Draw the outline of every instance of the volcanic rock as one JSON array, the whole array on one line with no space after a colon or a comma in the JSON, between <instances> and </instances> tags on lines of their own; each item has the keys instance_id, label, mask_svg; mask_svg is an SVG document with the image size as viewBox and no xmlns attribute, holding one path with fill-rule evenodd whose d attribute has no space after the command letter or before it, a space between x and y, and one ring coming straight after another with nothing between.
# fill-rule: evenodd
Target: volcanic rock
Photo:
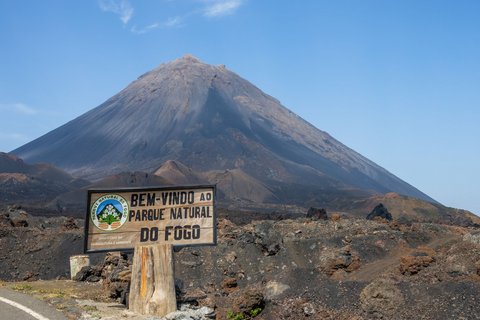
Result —
<instances>
[{"instance_id":1,"label":"volcanic rock","mask_svg":"<svg viewBox=\"0 0 480 320\"><path fill-rule=\"evenodd\" d=\"M324 220L328 219L327 213L325 209L322 208L322 209L310 207L306 215L307 218L310 218L314 220L318 220L322 219Z\"/></svg>"},{"instance_id":2,"label":"volcanic rock","mask_svg":"<svg viewBox=\"0 0 480 320\"><path fill-rule=\"evenodd\" d=\"M369 319L385 319L392 318L398 308L401 308L404 301L404 297L401 291L393 280L389 279L385 279L381 278L372 282L362 290L360 297L362 308L367 314Z\"/></svg>"},{"instance_id":3,"label":"volcanic rock","mask_svg":"<svg viewBox=\"0 0 480 320\"><path fill-rule=\"evenodd\" d=\"M85 266L74 276L73 280L77 281L96 282L100 281L101 279L102 270L101 266Z\"/></svg>"},{"instance_id":4,"label":"volcanic rock","mask_svg":"<svg viewBox=\"0 0 480 320\"><path fill-rule=\"evenodd\" d=\"M421 247L407 255L401 256L400 273L407 275L412 275L417 273L421 270L429 266L435 259L435 252L431 248L425 247Z\"/></svg>"},{"instance_id":5,"label":"volcanic rock","mask_svg":"<svg viewBox=\"0 0 480 320\"><path fill-rule=\"evenodd\" d=\"M392 216L388 211L388 210L384 205L380 203L367 215L367 219L370 220L372 220L376 218L381 218L390 221L392 220Z\"/></svg>"},{"instance_id":6,"label":"volcanic rock","mask_svg":"<svg viewBox=\"0 0 480 320\"><path fill-rule=\"evenodd\" d=\"M254 233L256 237L255 243L260 246L261 250L263 251L266 256L274 255L278 253L281 248L282 241L282 237L280 233L274 229L273 224L269 222L265 221L266 222L262 222L255 226Z\"/></svg>"},{"instance_id":7,"label":"volcanic rock","mask_svg":"<svg viewBox=\"0 0 480 320\"><path fill-rule=\"evenodd\" d=\"M221 214L219 219L218 246L183 248L174 254L176 284L181 290L178 301L198 307L203 306L214 308L218 318L228 320L228 314L250 316L252 311L261 312L258 319L371 319L378 318L398 320L423 318L434 319L475 319L480 312L479 289L480 252L478 243L470 238L479 232L475 228L416 222L398 229L392 229L390 225L355 217L336 220L313 220L304 218L260 221L258 219L238 225L224 219ZM29 226L18 228L6 224L0 228L0 244L9 250L0 251L0 279L5 280L53 279L68 275L70 255L80 253L83 245L82 230L63 228L67 218L47 218L29 217ZM126 255L110 254L100 263L102 283L89 283L88 288L103 288L102 297L110 297L126 303L131 266ZM430 256L436 258L427 266L422 266L416 273L400 272L403 256L422 258ZM281 245L281 249L275 255L266 255L257 241L262 234L268 235L264 239ZM330 277L320 266L340 267ZM66 281L68 285L78 286L83 282ZM88 296L88 292L81 292L82 297ZM201 263L193 267L195 260ZM87 298L92 300L98 293ZM113 316L106 313L101 317ZM355 266L355 260L362 263ZM235 283L237 287L227 288ZM263 299L264 306L258 306Z\"/></svg>"},{"instance_id":8,"label":"volcanic rock","mask_svg":"<svg viewBox=\"0 0 480 320\"><path fill-rule=\"evenodd\" d=\"M250 290L246 290L242 292L238 295L234 301L234 311L247 315L250 315L253 310L258 309L262 310L265 305L265 300L263 294L259 290L251 289Z\"/></svg>"},{"instance_id":9,"label":"volcanic rock","mask_svg":"<svg viewBox=\"0 0 480 320\"><path fill-rule=\"evenodd\" d=\"M20 208L10 207L8 211L8 217L12 226L15 227L28 227L28 223L29 217L28 213Z\"/></svg>"}]
</instances>

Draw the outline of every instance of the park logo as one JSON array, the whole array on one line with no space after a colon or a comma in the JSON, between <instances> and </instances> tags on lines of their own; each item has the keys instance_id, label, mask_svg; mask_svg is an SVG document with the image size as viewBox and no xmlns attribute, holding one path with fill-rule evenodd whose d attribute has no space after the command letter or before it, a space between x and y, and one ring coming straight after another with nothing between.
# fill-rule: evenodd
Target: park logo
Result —
<instances>
[{"instance_id":1,"label":"park logo","mask_svg":"<svg viewBox=\"0 0 480 320\"><path fill-rule=\"evenodd\" d=\"M96 227L104 231L112 231L117 229L121 227L126 221L128 216L129 208L128 203L123 197L116 194L108 194L102 196L96 200L93 204L91 208L90 213L91 220Z\"/></svg>"}]
</instances>

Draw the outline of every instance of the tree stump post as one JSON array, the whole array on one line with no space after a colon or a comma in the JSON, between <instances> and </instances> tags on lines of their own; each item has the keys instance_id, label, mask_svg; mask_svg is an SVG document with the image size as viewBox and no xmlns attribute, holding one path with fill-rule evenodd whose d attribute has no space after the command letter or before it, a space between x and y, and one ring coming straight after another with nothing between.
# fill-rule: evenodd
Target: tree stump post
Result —
<instances>
[{"instance_id":1,"label":"tree stump post","mask_svg":"<svg viewBox=\"0 0 480 320\"><path fill-rule=\"evenodd\" d=\"M136 246L134 253L129 298L129 309L134 312L146 315L164 316L176 310L176 297L174 279L174 270L172 245L168 244L159 244L161 245L141 246Z\"/></svg>"}]
</instances>

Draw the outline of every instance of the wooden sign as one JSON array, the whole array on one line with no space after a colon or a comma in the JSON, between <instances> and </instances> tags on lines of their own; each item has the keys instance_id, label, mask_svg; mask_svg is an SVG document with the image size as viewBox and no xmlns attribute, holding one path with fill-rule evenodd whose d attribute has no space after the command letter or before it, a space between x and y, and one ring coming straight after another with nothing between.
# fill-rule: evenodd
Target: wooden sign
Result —
<instances>
[{"instance_id":1,"label":"wooden sign","mask_svg":"<svg viewBox=\"0 0 480 320\"><path fill-rule=\"evenodd\" d=\"M112 251L132 249L138 246L161 244L168 244L176 246L209 245L216 245L216 215L214 209L215 186L195 186L193 187L154 188L130 189L111 189L107 190L99 189L88 191L88 207L86 221L85 252Z\"/></svg>"}]
</instances>

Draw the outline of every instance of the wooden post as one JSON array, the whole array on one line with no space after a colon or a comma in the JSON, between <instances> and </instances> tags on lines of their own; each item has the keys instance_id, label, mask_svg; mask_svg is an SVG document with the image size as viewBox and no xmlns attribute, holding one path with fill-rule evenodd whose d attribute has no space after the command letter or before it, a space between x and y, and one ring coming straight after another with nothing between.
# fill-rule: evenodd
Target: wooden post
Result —
<instances>
[{"instance_id":1,"label":"wooden post","mask_svg":"<svg viewBox=\"0 0 480 320\"><path fill-rule=\"evenodd\" d=\"M174 270L172 245L168 244L159 244L161 245L141 246L136 246L134 252L130 290L129 297L129 309L134 312L146 315L164 316L176 310L176 298L174 280Z\"/></svg>"}]
</instances>

